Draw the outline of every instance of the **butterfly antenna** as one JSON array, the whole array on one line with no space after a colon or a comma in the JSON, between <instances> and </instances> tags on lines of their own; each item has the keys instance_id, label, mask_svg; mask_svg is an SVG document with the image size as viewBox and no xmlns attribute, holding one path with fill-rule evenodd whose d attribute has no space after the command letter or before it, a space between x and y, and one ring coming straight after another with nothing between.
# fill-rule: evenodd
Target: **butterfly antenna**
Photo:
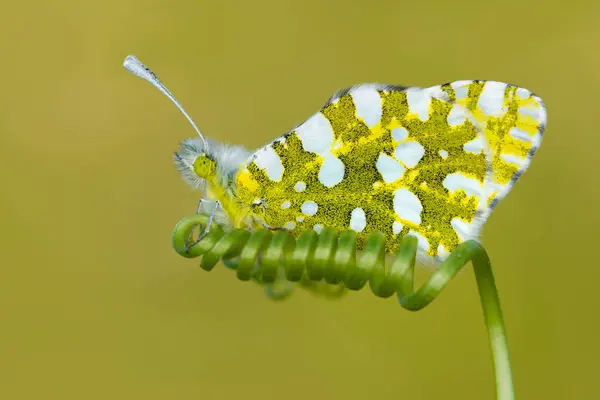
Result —
<instances>
[{"instance_id":1,"label":"butterfly antenna","mask_svg":"<svg viewBox=\"0 0 600 400\"><path fill-rule=\"evenodd\" d=\"M158 78L153 71L152 71L142 63L133 55L129 55L124 59L123 65L129 72L151 83L170 99L175 104L188 120L194 128L200 137L203 143L205 151L208 151L208 144L205 138L194 122L189 116L181 105L165 86Z\"/></svg>"}]
</instances>

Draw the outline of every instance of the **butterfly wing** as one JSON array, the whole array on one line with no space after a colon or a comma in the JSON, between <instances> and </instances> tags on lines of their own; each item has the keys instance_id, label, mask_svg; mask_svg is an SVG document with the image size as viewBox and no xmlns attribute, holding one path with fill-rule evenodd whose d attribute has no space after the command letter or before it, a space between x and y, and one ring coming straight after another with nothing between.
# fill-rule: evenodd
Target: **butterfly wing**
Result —
<instances>
[{"instance_id":1,"label":"butterfly wing","mask_svg":"<svg viewBox=\"0 0 600 400\"><path fill-rule=\"evenodd\" d=\"M524 89L502 83L487 81L461 81L427 88L404 87L376 84L365 84L337 92L319 111L293 130L256 151L236 177L238 201L251 208L253 214L267 226L284 228L296 234L309 229L319 230L325 226L340 229L354 229L358 234L358 248L362 247L369 232L380 231L386 234L386 251L397 251L401 237L408 234L418 237L420 259L440 261L462 241L477 238L483 224L498 201L505 196L528 165L540 142L546 119L543 101Z\"/></svg>"},{"instance_id":2,"label":"butterfly wing","mask_svg":"<svg viewBox=\"0 0 600 400\"><path fill-rule=\"evenodd\" d=\"M491 175L486 185L486 193L488 204L486 211L488 216L501 199L505 197L517 181L529 166L532 158L540 147L547 120L545 105L540 98L527 89L500 82L486 81L457 81L443 87L450 100L456 103L468 108L483 127L490 153L491 161Z\"/></svg>"}]
</instances>

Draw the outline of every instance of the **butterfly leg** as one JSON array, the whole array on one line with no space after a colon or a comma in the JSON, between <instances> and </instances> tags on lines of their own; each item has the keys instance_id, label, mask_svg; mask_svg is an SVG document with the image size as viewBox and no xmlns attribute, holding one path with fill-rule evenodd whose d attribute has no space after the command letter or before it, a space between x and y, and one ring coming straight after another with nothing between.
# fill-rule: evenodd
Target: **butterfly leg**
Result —
<instances>
[{"instance_id":1,"label":"butterfly leg","mask_svg":"<svg viewBox=\"0 0 600 400\"><path fill-rule=\"evenodd\" d=\"M192 247L199 243L209 232L214 218L217 211L220 206L220 201L215 201L214 205L211 211L208 222L203 233L199 235L197 239L192 243L187 245L185 249L186 252ZM203 199L201 199L198 204L197 211L198 215L203 207ZM188 243L191 239L192 233L190 233L190 237L188 239Z\"/></svg>"},{"instance_id":2,"label":"butterfly leg","mask_svg":"<svg viewBox=\"0 0 600 400\"><path fill-rule=\"evenodd\" d=\"M196 210L196 214L201 214L204 207L203 204L204 204L204 200L202 197L198 202ZM196 226L194 226L187 239L187 243L189 243L191 241L194 234L196 230Z\"/></svg>"}]
</instances>

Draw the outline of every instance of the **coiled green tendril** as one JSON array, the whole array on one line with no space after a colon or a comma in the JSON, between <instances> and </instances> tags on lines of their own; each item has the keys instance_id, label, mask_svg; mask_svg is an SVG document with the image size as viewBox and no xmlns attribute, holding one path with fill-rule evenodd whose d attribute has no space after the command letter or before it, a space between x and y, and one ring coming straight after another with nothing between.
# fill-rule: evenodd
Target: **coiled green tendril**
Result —
<instances>
[{"instance_id":1,"label":"coiled green tendril","mask_svg":"<svg viewBox=\"0 0 600 400\"><path fill-rule=\"evenodd\" d=\"M372 233L368 238L365 246L357 256L356 247L356 232L348 230L340 233L330 228L325 228L318 234L314 231L305 231L295 238L284 231L271 231L263 229L252 232L240 229L227 232L213 223L209 232L196 244L188 248L192 234L197 226L202 232L208 221L208 216L198 214L182 218L173 231L173 246L178 253L187 258L202 257L200 267L208 272L221 260L228 267L235 270L238 278L243 281L253 280L264 285L267 295L278 300L287 298L291 292L293 283L318 294L328 297L338 297L350 290L361 290L368 283L372 292L377 296L386 298L396 294L400 305L407 310L418 311L430 304L465 265L472 262L478 287L492 354L496 378L497 400L513 400L514 396L505 329L497 290L488 255L479 242L472 240L464 242L457 247L418 290L414 291L414 269L417 250L417 238L410 236L404 237L391 265L386 264L385 239L382 233Z\"/></svg>"}]
</instances>

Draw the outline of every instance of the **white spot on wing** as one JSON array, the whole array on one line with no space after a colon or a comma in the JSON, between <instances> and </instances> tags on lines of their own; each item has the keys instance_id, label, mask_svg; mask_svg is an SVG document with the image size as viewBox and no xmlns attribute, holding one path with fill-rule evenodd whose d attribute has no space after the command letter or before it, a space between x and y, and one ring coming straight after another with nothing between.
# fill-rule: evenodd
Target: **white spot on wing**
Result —
<instances>
[{"instance_id":1,"label":"white spot on wing","mask_svg":"<svg viewBox=\"0 0 600 400\"><path fill-rule=\"evenodd\" d=\"M517 88L516 93L517 96L522 99L526 99L530 97L531 93L530 91L524 88Z\"/></svg>"},{"instance_id":2,"label":"white spot on wing","mask_svg":"<svg viewBox=\"0 0 600 400\"><path fill-rule=\"evenodd\" d=\"M313 227L314 230L318 233L320 233L322 231L323 227L323 225L321 224L315 224Z\"/></svg>"},{"instance_id":3,"label":"white spot on wing","mask_svg":"<svg viewBox=\"0 0 600 400\"><path fill-rule=\"evenodd\" d=\"M388 183L393 182L402 177L404 173L405 169L398 161L384 153L381 153L377 161L376 166L378 172L382 175L384 182Z\"/></svg>"},{"instance_id":4,"label":"white spot on wing","mask_svg":"<svg viewBox=\"0 0 600 400\"><path fill-rule=\"evenodd\" d=\"M443 90L442 89L440 85L436 85L438 86L434 86L424 89L424 91L429 95L437 99L445 101L449 101L450 99L448 94Z\"/></svg>"},{"instance_id":5,"label":"white spot on wing","mask_svg":"<svg viewBox=\"0 0 600 400\"><path fill-rule=\"evenodd\" d=\"M296 224L292 221L288 221L284 226L285 229L288 230L292 230L296 228Z\"/></svg>"},{"instance_id":6,"label":"white spot on wing","mask_svg":"<svg viewBox=\"0 0 600 400\"><path fill-rule=\"evenodd\" d=\"M441 149L440 151L439 149L439 155L444 159L446 159L448 157L449 153L445 150Z\"/></svg>"},{"instance_id":7,"label":"white spot on wing","mask_svg":"<svg viewBox=\"0 0 600 400\"><path fill-rule=\"evenodd\" d=\"M451 83L451 87L453 88L455 92L455 96L456 100L461 100L467 97L468 95L468 86L473 82L469 80L461 80L463 81L458 81Z\"/></svg>"},{"instance_id":8,"label":"white spot on wing","mask_svg":"<svg viewBox=\"0 0 600 400\"><path fill-rule=\"evenodd\" d=\"M466 115L464 110L462 107L454 106L451 110L449 114L448 113L447 121L450 126L455 126L459 125L464 124L466 119Z\"/></svg>"},{"instance_id":9,"label":"white spot on wing","mask_svg":"<svg viewBox=\"0 0 600 400\"><path fill-rule=\"evenodd\" d=\"M463 147L464 151L476 154L480 154L484 149L486 144L482 136L478 135L477 137L469 142L465 143Z\"/></svg>"},{"instance_id":10,"label":"white spot on wing","mask_svg":"<svg viewBox=\"0 0 600 400\"><path fill-rule=\"evenodd\" d=\"M333 143L334 138L334 134L330 123L324 115L319 112L311 117L301 125L295 129L301 141L304 150L322 155L329 150Z\"/></svg>"},{"instance_id":11,"label":"white spot on wing","mask_svg":"<svg viewBox=\"0 0 600 400\"><path fill-rule=\"evenodd\" d=\"M518 110L519 114L532 118L537 121L538 119L539 121L539 109L536 107L526 106L522 106L524 107L519 107Z\"/></svg>"},{"instance_id":12,"label":"white spot on wing","mask_svg":"<svg viewBox=\"0 0 600 400\"><path fill-rule=\"evenodd\" d=\"M422 206L417 196L405 188L398 188L394 194L394 210L400 218L417 224L421 224L421 219L420 214L422 210Z\"/></svg>"},{"instance_id":13,"label":"white spot on wing","mask_svg":"<svg viewBox=\"0 0 600 400\"><path fill-rule=\"evenodd\" d=\"M408 137L409 133L407 129L403 127L395 127L397 128L393 128L391 133L394 140L400 142L404 141Z\"/></svg>"},{"instance_id":14,"label":"white spot on wing","mask_svg":"<svg viewBox=\"0 0 600 400\"><path fill-rule=\"evenodd\" d=\"M483 192L483 184L473 178L468 177L459 172L457 172L447 175L443 182L443 186L448 189L451 193L457 191L461 189L466 192L467 196L473 196L471 195L480 196Z\"/></svg>"},{"instance_id":15,"label":"white spot on wing","mask_svg":"<svg viewBox=\"0 0 600 400\"><path fill-rule=\"evenodd\" d=\"M521 165L525 160L516 155L512 154L501 153L500 155L503 160L508 163L516 164L517 166L521 166Z\"/></svg>"},{"instance_id":16,"label":"white spot on wing","mask_svg":"<svg viewBox=\"0 0 600 400\"><path fill-rule=\"evenodd\" d=\"M497 116L503 115L504 96L507 85L501 82L488 81L484 85L478 101L478 108L482 110L486 115Z\"/></svg>"},{"instance_id":17,"label":"white spot on wing","mask_svg":"<svg viewBox=\"0 0 600 400\"><path fill-rule=\"evenodd\" d=\"M254 161L259 168L264 169L266 174L271 180L276 181L280 181L282 177L284 169L280 158L271 146L268 145L257 151Z\"/></svg>"},{"instance_id":18,"label":"white spot on wing","mask_svg":"<svg viewBox=\"0 0 600 400\"><path fill-rule=\"evenodd\" d=\"M311 216L315 215L318 209L318 205L313 201L305 201L301 206L301 211L305 214L309 216Z\"/></svg>"},{"instance_id":19,"label":"white spot on wing","mask_svg":"<svg viewBox=\"0 0 600 400\"><path fill-rule=\"evenodd\" d=\"M299 182L298 181L294 187L295 191L300 192L304 191L306 188L306 184L304 182L300 181Z\"/></svg>"},{"instance_id":20,"label":"white spot on wing","mask_svg":"<svg viewBox=\"0 0 600 400\"><path fill-rule=\"evenodd\" d=\"M362 232L366 226L366 218L364 210L361 208L356 208L352 210L351 214L350 225L350 229L351 229L357 232Z\"/></svg>"},{"instance_id":21,"label":"white spot on wing","mask_svg":"<svg viewBox=\"0 0 600 400\"><path fill-rule=\"evenodd\" d=\"M437 251L439 256L443 258L445 258L449 253L445 246L440 243L438 246Z\"/></svg>"},{"instance_id":22,"label":"white spot on wing","mask_svg":"<svg viewBox=\"0 0 600 400\"><path fill-rule=\"evenodd\" d=\"M497 196L499 192L503 190L506 186L504 184L496 182L489 180L491 181L486 181L485 188L485 195L488 199L492 194L495 198Z\"/></svg>"},{"instance_id":23,"label":"white spot on wing","mask_svg":"<svg viewBox=\"0 0 600 400\"><path fill-rule=\"evenodd\" d=\"M282 203L281 207L282 209L286 209L290 208L291 204L289 201L286 201Z\"/></svg>"},{"instance_id":24,"label":"white spot on wing","mask_svg":"<svg viewBox=\"0 0 600 400\"><path fill-rule=\"evenodd\" d=\"M415 88L411 88L406 90L407 96L407 100L409 108L411 112L417 114L418 118L424 121L429 118L429 109L431 101L431 97L424 90Z\"/></svg>"},{"instance_id":25,"label":"white spot on wing","mask_svg":"<svg viewBox=\"0 0 600 400\"><path fill-rule=\"evenodd\" d=\"M463 220L457 217L456 217L451 220L451 224L454 229L462 242L468 240L473 236L471 233L471 228L470 224Z\"/></svg>"},{"instance_id":26,"label":"white spot on wing","mask_svg":"<svg viewBox=\"0 0 600 400\"><path fill-rule=\"evenodd\" d=\"M420 143L411 141L402 143L397 146L394 154L396 158L409 168L415 167L424 155L424 148Z\"/></svg>"},{"instance_id":27,"label":"white spot on wing","mask_svg":"<svg viewBox=\"0 0 600 400\"><path fill-rule=\"evenodd\" d=\"M345 168L343 162L332 154L331 153L327 153L324 160L319 172L318 178L321 183L327 187L332 187L336 185L342 181L344 176Z\"/></svg>"},{"instance_id":28,"label":"white spot on wing","mask_svg":"<svg viewBox=\"0 0 600 400\"><path fill-rule=\"evenodd\" d=\"M531 136L525 131L521 129L514 127L509 130L509 135L518 140L526 142L531 142L532 140Z\"/></svg>"},{"instance_id":29,"label":"white spot on wing","mask_svg":"<svg viewBox=\"0 0 600 400\"><path fill-rule=\"evenodd\" d=\"M408 236L413 236L417 238L418 240L418 247L424 251L426 251L425 252L429 250L429 243L427 239L424 236L417 232L413 231L409 231Z\"/></svg>"},{"instance_id":30,"label":"white spot on wing","mask_svg":"<svg viewBox=\"0 0 600 400\"><path fill-rule=\"evenodd\" d=\"M398 234L402 231L403 227L403 224L397 221L394 221L392 225L392 229L394 234Z\"/></svg>"},{"instance_id":31,"label":"white spot on wing","mask_svg":"<svg viewBox=\"0 0 600 400\"><path fill-rule=\"evenodd\" d=\"M382 114L382 100L378 91L374 88L366 85L355 88L350 92L356 108L356 116L363 119L368 127L372 127L380 122Z\"/></svg>"}]
</instances>

